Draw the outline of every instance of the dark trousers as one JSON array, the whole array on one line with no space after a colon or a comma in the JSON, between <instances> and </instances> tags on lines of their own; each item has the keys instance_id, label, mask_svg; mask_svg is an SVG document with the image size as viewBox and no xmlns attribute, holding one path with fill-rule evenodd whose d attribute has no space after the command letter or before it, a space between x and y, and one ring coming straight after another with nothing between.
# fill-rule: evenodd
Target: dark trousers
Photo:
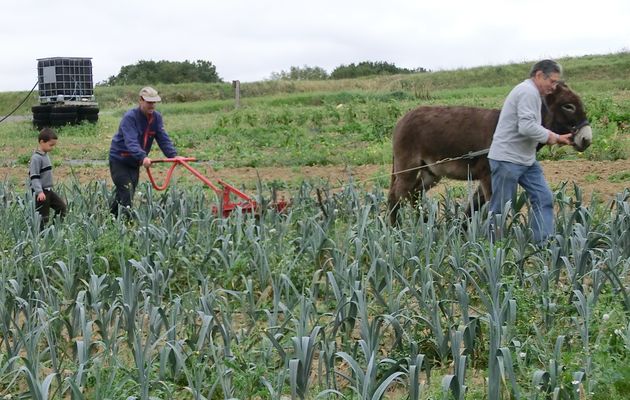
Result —
<instances>
[{"instance_id":1,"label":"dark trousers","mask_svg":"<svg viewBox=\"0 0 630 400\"><path fill-rule=\"evenodd\" d=\"M114 198L111 205L111 213L118 217L119 212L129 215L129 211L131 207L136 188L138 184L140 168L139 166L133 166L114 160L110 160L109 165L112 180L115 186L114 193Z\"/></svg>"},{"instance_id":2,"label":"dark trousers","mask_svg":"<svg viewBox=\"0 0 630 400\"><path fill-rule=\"evenodd\" d=\"M66 204L63 199L52 190L44 190L45 195L46 197L44 201L40 201L36 200L36 209L41 216L42 220L42 228L49 222L50 216L50 211L51 207L55 212L55 215L59 215L62 220L65 217L67 210Z\"/></svg>"}]
</instances>

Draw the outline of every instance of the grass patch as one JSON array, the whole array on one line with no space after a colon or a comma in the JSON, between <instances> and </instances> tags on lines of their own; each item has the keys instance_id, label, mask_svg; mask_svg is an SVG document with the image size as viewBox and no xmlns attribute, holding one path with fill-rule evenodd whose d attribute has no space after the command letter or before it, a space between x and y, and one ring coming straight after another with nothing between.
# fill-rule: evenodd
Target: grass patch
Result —
<instances>
[{"instance_id":1,"label":"grass patch","mask_svg":"<svg viewBox=\"0 0 630 400\"><path fill-rule=\"evenodd\" d=\"M608 177L608 180L615 183L630 182L630 171L620 171L620 172L613 174Z\"/></svg>"},{"instance_id":2,"label":"grass patch","mask_svg":"<svg viewBox=\"0 0 630 400\"><path fill-rule=\"evenodd\" d=\"M602 178L599 175L595 174L588 174L585 176L585 180L590 183L596 182Z\"/></svg>"}]
</instances>

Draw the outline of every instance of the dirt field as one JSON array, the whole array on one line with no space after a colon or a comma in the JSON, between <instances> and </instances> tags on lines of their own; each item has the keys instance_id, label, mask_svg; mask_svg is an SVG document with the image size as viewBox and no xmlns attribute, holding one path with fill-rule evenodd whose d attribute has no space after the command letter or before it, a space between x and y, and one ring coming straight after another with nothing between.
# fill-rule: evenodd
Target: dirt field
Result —
<instances>
[{"instance_id":1,"label":"dirt field","mask_svg":"<svg viewBox=\"0 0 630 400\"><path fill-rule=\"evenodd\" d=\"M262 182L281 181L297 183L303 180L321 180L329 182L330 187L341 187L351 175L355 182L362 182L369 185L373 181L388 182L391 166L367 165L347 169L341 166L268 168L245 168L213 170L209 164L194 164L195 168L214 181L220 178L238 186L254 187L259 175ZM587 198L596 193L602 201L606 201L630 186L630 160L620 160L612 162L598 162L580 160L576 161L546 161L542 163L546 177L553 189L563 182L578 184ZM95 180L104 180L111 184L107 164L98 165L61 165L54 168L55 182L69 181L74 175L82 184ZM17 182L26 180L27 169L24 165L17 167L0 167L0 180ZM182 168L178 168L175 174L177 180L194 181L193 176ZM165 165L155 171L156 179L163 181L165 174ZM445 179L436 190L444 189L446 185L459 184ZM146 174L142 173L141 180L147 179Z\"/></svg>"}]
</instances>

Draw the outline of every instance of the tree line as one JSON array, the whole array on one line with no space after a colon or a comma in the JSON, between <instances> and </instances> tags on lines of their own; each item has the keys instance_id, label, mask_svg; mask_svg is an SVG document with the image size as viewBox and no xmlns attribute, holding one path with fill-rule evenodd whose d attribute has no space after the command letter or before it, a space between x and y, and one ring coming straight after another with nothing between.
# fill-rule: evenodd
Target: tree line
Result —
<instances>
[{"instance_id":1,"label":"tree line","mask_svg":"<svg viewBox=\"0 0 630 400\"><path fill-rule=\"evenodd\" d=\"M425 68L420 67L415 69L411 69L398 67L394 64L386 62L381 62L364 61L357 64L341 65L337 67L329 74L323 68L306 66L300 67L291 67L288 71L274 72L271 76L271 80L314 80L337 79L345 79L377 75L409 74L413 73L428 72Z\"/></svg>"},{"instance_id":2,"label":"tree line","mask_svg":"<svg viewBox=\"0 0 630 400\"><path fill-rule=\"evenodd\" d=\"M187 60L182 62L161 60L162 61L150 61L142 60L137 63L132 65L123 66L118 74L110 77L100 84L105 86L126 85L142 85L148 82L157 83L213 83L222 82L212 62L203 60L199 60L192 62Z\"/></svg>"},{"instance_id":3,"label":"tree line","mask_svg":"<svg viewBox=\"0 0 630 400\"><path fill-rule=\"evenodd\" d=\"M135 64L123 66L118 74L98 84L106 86L127 85L142 85L148 82L159 83L218 83L223 82L216 71L216 67L211 61L199 60L192 62L187 60L182 62L161 60L162 61L150 61L142 60ZM429 71L423 67L412 69L397 67L394 63L365 61L356 64L342 65L337 67L329 74L324 68L307 66L307 65L301 67L293 66L287 71L273 72L270 77L271 80L312 80L345 79L376 75L407 74Z\"/></svg>"}]
</instances>

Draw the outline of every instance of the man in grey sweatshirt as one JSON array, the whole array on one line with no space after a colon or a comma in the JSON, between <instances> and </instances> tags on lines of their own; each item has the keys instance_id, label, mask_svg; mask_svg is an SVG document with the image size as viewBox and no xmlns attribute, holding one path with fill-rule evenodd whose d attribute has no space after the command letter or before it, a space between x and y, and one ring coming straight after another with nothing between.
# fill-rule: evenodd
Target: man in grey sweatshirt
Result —
<instances>
[{"instance_id":1,"label":"man in grey sweatshirt","mask_svg":"<svg viewBox=\"0 0 630 400\"><path fill-rule=\"evenodd\" d=\"M49 128L45 128L40 131L38 138L38 149L33 152L29 165L30 188L36 199L36 208L42 218L42 228L47 224L51 208L62 218L65 216L67 208L66 204L62 198L53 191L53 185L52 164L47 154L56 146L58 138L54 130Z\"/></svg>"},{"instance_id":2,"label":"man in grey sweatshirt","mask_svg":"<svg viewBox=\"0 0 630 400\"><path fill-rule=\"evenodd\" d=\"M541 109L545 96L552 92L561 78L561 66L553 60L544 60L535 64L530 71L530 78L520 83L510 92L503 105L488 156L490 162L492 185L492 196L490 200L490 215L502 214L508 201L514 200L518 185L522 186L527 194L532 208L531 223L534 241L538 244L542 244L554 234L553 195L545 179L542 168L536 158L536 149L538 144L571 144L571 132L560 135L542 126ZM500 236L498 232L494 232L495 236Z\"/></svg>"}]
</instances>

